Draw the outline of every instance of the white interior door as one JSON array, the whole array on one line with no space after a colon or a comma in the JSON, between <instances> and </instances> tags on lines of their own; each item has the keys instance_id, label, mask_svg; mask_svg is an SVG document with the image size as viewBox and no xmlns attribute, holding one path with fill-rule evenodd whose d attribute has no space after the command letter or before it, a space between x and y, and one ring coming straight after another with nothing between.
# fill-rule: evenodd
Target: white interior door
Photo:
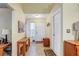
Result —
<instances>
[{"instance_id":1,"label":"white interior door","mask_svg":"<svg viewBox=\"0 0 79 59\"><path fill-rule=\"evenodd\" d=\"M53 43L54 43L53 45L53 49L56 54L56 55L60 55L61 53L61 9L59 9L54 13L53 18L53 25L54 27L53 28L54 32L53 30L54 34L53 33L54 37L53 35L54 38Z\"/></svg>"}]
</instances>

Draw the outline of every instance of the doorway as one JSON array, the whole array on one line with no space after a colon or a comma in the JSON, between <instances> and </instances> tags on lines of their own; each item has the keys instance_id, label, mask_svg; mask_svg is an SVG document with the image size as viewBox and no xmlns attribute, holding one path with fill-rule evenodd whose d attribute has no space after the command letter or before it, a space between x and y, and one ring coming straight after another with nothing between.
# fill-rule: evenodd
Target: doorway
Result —
<instances>
[{"instance_id":1,"label":"doorway","mask_svg":"<svg viewBox=\"0 0 79 59\"><path fill-rule=\"evenodd\" d=\"M45 23L41 22L35 22L35 19L34 21L30 22L32 21L28 22L30 21L27 21L26 28L26 36L31 38L31 42L34 41L43 41L44 36L45 38L45 33L46 27Z\"/></svg>"},{"instance_id":2,"label":"doorway","mask_svg":"<svg viewBox=\"0 0 79 59\"><path fill-rule=\"evenodd\" d=\"M53 44L53 49L56 54L57 55L59 55L57 56L61 55L61 42L62 44L61 40L62 42L61 33L61 9L59 9L55 11L53 15L53 39L54 37Z\"/></svg>"}]
</instances>

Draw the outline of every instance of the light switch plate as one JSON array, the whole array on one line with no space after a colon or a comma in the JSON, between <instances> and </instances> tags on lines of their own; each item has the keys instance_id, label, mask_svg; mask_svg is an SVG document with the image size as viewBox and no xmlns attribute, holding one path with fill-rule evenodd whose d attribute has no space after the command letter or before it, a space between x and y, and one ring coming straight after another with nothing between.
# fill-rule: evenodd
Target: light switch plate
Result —
<instances>
[{"instance_id":1,"label":"light switch plate","mask_svg":"<svg viewBox=\"0 0 79 59\"><path fill-rule=\"evenodd\" d=\"M66 33L70 33L70 29L66 29Z\"/></svg>"}]
</instances>

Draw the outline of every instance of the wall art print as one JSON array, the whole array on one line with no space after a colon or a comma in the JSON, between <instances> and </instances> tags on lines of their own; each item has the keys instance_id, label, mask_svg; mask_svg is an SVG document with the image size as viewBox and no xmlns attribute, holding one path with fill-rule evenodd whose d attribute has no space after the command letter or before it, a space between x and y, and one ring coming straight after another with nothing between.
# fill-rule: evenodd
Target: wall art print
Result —
<instances>
[{"instance_id":1,"label":"wall art print","mask_svg":"<svg viewBox=\"0 0 79 59\"><path fill-rule=\"evenodd\" d=\"M24 25L22 21L18 21L18 33L20 33L24 32Z\"/></svg>"}]
</instances>

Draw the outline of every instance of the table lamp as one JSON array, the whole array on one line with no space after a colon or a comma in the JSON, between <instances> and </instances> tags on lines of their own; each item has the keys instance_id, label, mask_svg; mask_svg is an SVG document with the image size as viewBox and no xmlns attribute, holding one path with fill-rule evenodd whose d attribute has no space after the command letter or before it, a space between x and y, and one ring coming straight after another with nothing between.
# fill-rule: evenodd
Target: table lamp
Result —
<instances>
[{"instance_id":1,"label":"table lamp","mask_svg":"<svg viewBox=\"0 0 79 59\"><path fill-rule=\"evenodd\" d=\"M9 33L7 29L3 29L2 31L2 35L4 35L3 42L3 43L7 43L7 37L8 33Z\"/></svg>"}]
</instances>

